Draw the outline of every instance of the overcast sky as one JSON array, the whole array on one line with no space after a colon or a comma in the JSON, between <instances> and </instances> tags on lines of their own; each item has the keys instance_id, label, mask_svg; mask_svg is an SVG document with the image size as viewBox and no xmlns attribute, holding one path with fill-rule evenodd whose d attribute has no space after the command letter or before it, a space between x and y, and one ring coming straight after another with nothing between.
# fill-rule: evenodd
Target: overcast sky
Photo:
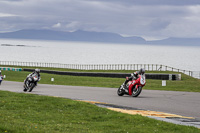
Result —
<instances>
[{"instance_id":1,"label":"overcast sky","mask_svg":"<svg viewBox=\"0 0 200 133\"><path fill-rule=\"evenodd\" d=\"M19 30L24 29L46 29L66 31L84 30L89 31L107 32L111 32L120 34L124 36L140 36L148 40L155 39L161 39L169 37L200 37L200 0L0 0L0 32L7 32Z\"/></svg>"}]
</instances>

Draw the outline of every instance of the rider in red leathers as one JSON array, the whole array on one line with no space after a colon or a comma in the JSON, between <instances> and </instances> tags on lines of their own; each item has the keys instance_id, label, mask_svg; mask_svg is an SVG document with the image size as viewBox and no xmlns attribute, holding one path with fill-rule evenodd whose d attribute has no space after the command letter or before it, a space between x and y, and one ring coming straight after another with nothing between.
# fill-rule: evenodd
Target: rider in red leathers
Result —
<instances>
[{"instance_id":1,"label":"rider in red leathers","mask_svg":"<svg viewBox=\"0 0 200 133\"><path fill-rule=\"evenodd\" d=\"M134 85L136 85L140 84L140 82L139 75L143 75L145 72L145 71L142 67L140 70L133 73L132 73L130 77L126 77L126 80L123 85L124 85L125 90L127 90L130 96L131 94L132 96L132 90L131 90ZM129 81L133 81L132 82L127 89L126 85Z\"/></svg>"}]
</instances>

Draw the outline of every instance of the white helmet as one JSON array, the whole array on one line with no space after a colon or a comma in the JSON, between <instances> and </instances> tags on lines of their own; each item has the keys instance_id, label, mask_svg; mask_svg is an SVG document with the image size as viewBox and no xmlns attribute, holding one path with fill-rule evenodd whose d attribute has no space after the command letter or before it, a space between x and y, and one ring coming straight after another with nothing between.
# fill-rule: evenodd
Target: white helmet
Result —
<instances>
[{"instance_id":1,"label":"white helmet","mask_svg":"<svg viewBox=\"0 0 200 133\"><path fill-rule=\"evenodd\" d=\"M40 69L35 69L35 72L39 73L40 71Z\"/></svg>"}]
</instances>

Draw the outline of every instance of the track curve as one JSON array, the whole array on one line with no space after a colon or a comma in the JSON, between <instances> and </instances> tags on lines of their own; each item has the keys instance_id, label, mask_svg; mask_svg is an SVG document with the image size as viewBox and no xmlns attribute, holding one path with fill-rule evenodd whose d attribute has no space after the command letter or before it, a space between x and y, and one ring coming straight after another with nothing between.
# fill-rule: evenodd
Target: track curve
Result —
<instances>
[{"instance_id":1,"label":"track curve","mask_svg":"<svg viewBox=\"0 0 200 133\"><path fill-rule=\"evenodd\" d=\"M185 116L189 117L193 117L197 119L198 120L200 120L200 93L188 92L167 91L149 90L143 90L140 96L136 98L128 96L121 96L121 97L117 95L117 88L90 87L75 86L53 85L42 84L38 84L38 86L30 93L36 94L52 96L61 97L72 99L83 100L103 102L116 105L135 108L140 109L146 110L157 111ZM21 82L3 81L1 87L0 85L0 90L4 90L9 91L23 93L23 83Z\"/></svg>"}]
</instances>

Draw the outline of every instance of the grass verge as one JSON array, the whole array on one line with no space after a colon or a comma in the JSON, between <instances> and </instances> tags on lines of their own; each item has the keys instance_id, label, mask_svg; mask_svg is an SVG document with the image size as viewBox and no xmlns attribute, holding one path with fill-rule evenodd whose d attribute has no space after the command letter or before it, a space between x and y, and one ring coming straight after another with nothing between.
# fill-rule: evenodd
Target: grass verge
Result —
<instances>
[{"instance_id":1,"label":"grass verge","mask_svg":"<svg viewBox=\"0 0 200 133\"><path fill-rule=\"evenodd\" d=\"M129 115L117 112L112 111L104 108L101 108L91 104L83 102L75 101L68 99L51 97L45 96L41 96L32 94L16 93L4 91L0 91L0 132L17 133L42 133L40 132L51 133L70 132L77 133L81 132L94 133L107 133L114 132L125 133L129 132L142 133L151 133L155 132L170 133L196 133L200 132L200 130L194 127L185 126L177 125L165 122L152 119L138 115Z\"/></svg>"}]
</instances>

